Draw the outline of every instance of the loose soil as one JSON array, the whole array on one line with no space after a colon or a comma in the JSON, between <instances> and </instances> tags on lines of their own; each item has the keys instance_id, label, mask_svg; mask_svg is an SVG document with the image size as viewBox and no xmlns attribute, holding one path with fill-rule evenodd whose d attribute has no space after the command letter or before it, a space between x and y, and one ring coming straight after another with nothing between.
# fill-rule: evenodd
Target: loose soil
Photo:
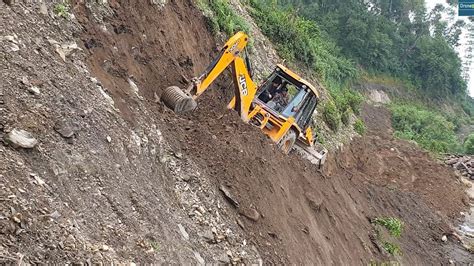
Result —
<instances>
[{"instance_id":1,"label":"loose soil","mask_svg":"<svg viewBox=\"0 0 474 266\"><path fill-rule=\"evenodd\" d=\"M201 97L196 112L178 116L156 101L162 89L170 85L185 85L186 80L204 70L217 48L202 16L190 0L168 2L162 7L149 1L109 1L107 7L77 1L72 8L78 22L77 27L68 31L59 23L41 22L46 31L37 33L27 27L33 23L23 12L24 6L2 8L2 18L22 20L23 28L6 27L2 35L24 34L33 39L40 34L74 36L84 51L62 63L52 48L36 48L45 55L37 58L25 48L17 55L9 52L7 46L2 46L6 67L1 72L9 86L2 86L10 115L6 126L29 129L40 139L40 146L31 151L19 150L5 144L0 145L2 165L0 171L3 197L8 199L13 189L20 201L2 201L2 226L3 260L9 261L21 259L27 262L100 261L168 262L172 263L229 261L255 263L261 258L265 264L363 264L393 260L408 264L447 264L450 259L465 264L474 258L460 248L450 226L466 207L466 196L453 171L413 144L392 138L389 112L383 107L365 106L362 113L369 132L333 153L322 170L294 155L285 156L257 129L241 122L236 113L225 109L228 96L227 80L223 80ZM392 240L401 247L403 255L393 257L383 249L383 239L377 236L372 218L395 216L405 223L401 238ZM35 76L44 82L43 95L36 99L23 90L16 98L22 75ZM70 144L54 131L54 126L63 117L80 128ZM7 217L13 216L12 208L28 216L23 227ZM29 173L36 173L45 179L47 188L36 185ZM211 238L223 235L223 239L210 243L204 237L210 230ZM30 69L21 67L27 59L34 62ZM87 61L87 73L76 66ZM51 72L56 69L60 74L57 82ZM27 109L42 108L41 112L27 113ZM48 72L38 67L49 62ZM224 186L231 201L220 190ZM441 239L445 233L449 238L445 244ZM103 93L110 95L113 102L104 97ZM25 196L17 187L29 192ZM49 215L57 210L61 216ZM99 81L90 80L89 73Z\"/></svg>"}]
</instances>

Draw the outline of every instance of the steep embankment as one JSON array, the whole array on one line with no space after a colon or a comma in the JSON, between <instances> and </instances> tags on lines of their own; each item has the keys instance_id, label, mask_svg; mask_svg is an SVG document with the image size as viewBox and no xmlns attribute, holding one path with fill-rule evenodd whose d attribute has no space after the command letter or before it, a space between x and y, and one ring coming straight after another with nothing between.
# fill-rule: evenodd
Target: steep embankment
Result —
<instances>
[{"instance_id":1,"label":"steep embankment","mask_svg":"<svg viewBox=\"0 0 474 266\"><path fill-rule=\"evenodd\" d=\"M3 37L0 46L3 84L0 91L6 108L1 135L7 140L14 128L30 131L39 143L32 149L16 148L7 141L0 144L1 199L1 259L5 261L46 262L122 261L147 262L158 261L175 263L228 261L255 263L261 258L267 263L365 264L371 260L389 260L368 218L394 216L403 220L406 230L398 241L404 254L399 260L406 263L447 263L450 250L458 248L453 237L444 245L440 238L450 230L449 223L464 208L461 188L448 168L432 161L428 155L407 143L395 140L390 135L389 115L382 109L365 108L369 134L333 155L323 171L293 155L285 156L255 128L242 123L236 114L225 109L226 89L214 88L201 98L198 110L192 114L177 116L155 101L161 89L173 84L181 83L203 70L212 57L215 45L202 16L189 0L158 4L153 1L110 1L106 5L78 2L71 7L76 18L71 21L50 15L51 6L2 5L0 32ZM76 41L82 49L70 54L64 43ZM467 261L469 256L461 252L456 259ZM237 203L231 204L220 189ZM17 21L17 27L5 21Z\"/></svg>"},{"instance_id":2,"label":"steep embankment","mask_svg":"<svg viewBox=\"0 0 474 266\"><path fill-rule=\"evenodd\" d=\"M1 212L0 257L1 261L46 262L97 262L101 261L166 262L181 264L194 261L228 261L232 259L259 260L256 250L250 243L246 244L241 230L234 221L227 219L224 202L205 172L170 145L168 138L176 138L167 127L169 120L154 101L153 89L178 80L181 73L187 73L203 67L213 46L213 40L207 31L203 18L189 1L171 3L165 7L146 3L131 3L121 6L116 2L110 2L111 8L99 4L79 2L71 7L81 25L74 19L69 20L52 14L53 6L16 4L10 7L0 2L1 67L2 120L0 154ZM39 143L32 148L21 149L10 144L15 129L28 130ZM149 40L144 48L140 44L146 33ZM100 20L102 15L107 16L107 23ZM139 30L138 26L148 28L146 32ZM76 42L83 50L74 48ZM187 55L194 56L193 61Z\"/></svg>"}]
</instances>

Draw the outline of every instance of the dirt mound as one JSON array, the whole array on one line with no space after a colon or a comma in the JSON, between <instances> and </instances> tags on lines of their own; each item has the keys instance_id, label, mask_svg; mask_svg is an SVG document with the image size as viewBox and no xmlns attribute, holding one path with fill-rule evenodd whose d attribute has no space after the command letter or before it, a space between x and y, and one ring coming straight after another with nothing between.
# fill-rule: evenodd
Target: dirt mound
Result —
<instances>
[{"instance_id":1,"label":"dirt mound","mask_svg":"<svg viewBox=\"0 0 474 266\"><path fill-rule=\"evenodd\" d=\"M78 1L71 6L78 23L42 14L37 7L20 5L0 9L2 18L21 20L21 26L0 25L2 35L17 36L20 50L13 51L10 39L1 42L3 92L8 114L1 135L6 135L15 128L29 130L40 143L31 150L18 149L6 143L0 144L0 164L1 192L1 240L0 258L5 261L48 262L80 262L117 261L186 263L221 262L267 263L290 264L367 264L370 260L392 260L374 237L374 228L369 219L384 216L400 217L407 228L398 241L405 255L396 259L408 264L448 263L449 253L457 247L454 237L444 244L440 237L450 232L449 222L464 208L462 192L451 172L411 144L392 139L388 111L365 107L364 114L370 133L332 156L323 170L293 155L285 156L257 129L242 123L235 113L225 109L228 92L224 81L201 97L196 112L179 117L155 101L161 88L180 83L202 71L211 59L215 46L204 19L189 0L158 5L151 1L108 1L107 6L90 1ZM62 59L57 52L61 45L76 40L82 49ZM460 251L457 259L466 261L470 258Z\"/></svg>"}]
</instances>

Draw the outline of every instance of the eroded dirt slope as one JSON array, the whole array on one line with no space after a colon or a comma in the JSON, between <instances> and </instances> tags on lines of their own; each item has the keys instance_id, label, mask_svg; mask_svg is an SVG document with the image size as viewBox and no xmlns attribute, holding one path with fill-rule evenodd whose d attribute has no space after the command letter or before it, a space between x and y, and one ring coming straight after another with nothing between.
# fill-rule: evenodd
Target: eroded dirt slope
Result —
<instances>
[{"instance_id":1,"label":"eroded dirt slope","mask_svg":"<svg viewBox=\"0 0 474 266\"><path fill-rule=\"evenodd\" d=\"M114 19L129 13L115 3L110 3L115 9L91 3L72 5L82 24L53 15L50 6L16 4L10 7L0 2L1 70L2 120L0 154L1 209L0 230L0 259L4 262L137 262L166 262L180 264L192 262L244 260L258 262L259 257L256 248L247 242L236 222L228 219L223 199L199 167L174 149L164 137L162 124L167 124L153 99L153 88L169 79L177 79L193 63L186 57L184 67L179 71L179 53L187 56L188 52L175 42L191 39L199 39L201 52L194 56L208 58L213 44L202 17L189 1L179 1L163 7L147 3L129 3L129 9L136 4L135 12L159 14L153 18L161 23L167 17L169 30L154 24L149 38L156 43L148 54L131 55L137 45L126 40L116 44L107 43L107 35L144 37L142 31L128 32L132 19L124 26L106 23L97 25L109 27L104 35L91 34L95 29L88 24L86 13L90 15L92 25L104 15ZM7 139L15 129L29 131L39 143L32 149L15 148ZM97 69L94 73L100 81L91 75L95 65L87 66L86 60L96 58L88 49L104 46L112 48L97 54ZM140 86L148 84L150 90L137 91L135 81ZM86 38L82 41L79 36L100 36L96 41ZM68 47L75 47L74 42L84 50L74 49L70 54ZM122 58L132 63L122 65L118 63ZM197 25L193 32L188 26L193 23ZM106 54L115 50L117 54ZM109 78L101 78L101 73Z\"/></svg>"},{"instance_id":2,"label":"eroded dirt slope","mask_svg":"<svg viewBox=\"0 0 474 266\"><path fill-rule=\"evenodd\" d=\"M164 262L178 263L231 262L258 263L260 258L266 263L290 264L366 264L372 260L383 261L397 259L408 264L448 263L449 252L457 247L454 237L443 245L441 236L450 232L450 223L464 207L462 189L449 169L435 162L425 153L408 143L391 138L389 116L386 110L367 107L364 112L370 133L332 156L322 171L293 155L285 156L255 128L242 123L235 113L225 110L226 81L204 94L195 113L180 116L173 114L158 102L155 96L168 85L181 84L204 69L214 53L216 46L206 27L206 22L190 0L183 0L159 5L149 1L109 1L107 5L78 1L71 6L77 20L70 21L47 14L41 15L39 5L7 7L0 2L3 21L20 21L19 25L5 22L0 29L1 36L15 36L16 43L4 38L0 44L2 64L2 93L6 108L1 136L6 136L15 128L29 130L40 142L34 149L17 149L5 142L0 145L1 198L1 257L4 261L49 262L79 261ZM405 223L406 230L399 241L404 256L393 258L384 252L374 235L374 228L369 219L382 216L400 217ZM83 49L61 59L50 38L61 44L74 41ZM239 206L231 204L220 191L223 186ZM473 257L460 251L457 260L466 262ZM39 87L40 93L36 94L32 87Z\"/></svg>"}]
</instances>

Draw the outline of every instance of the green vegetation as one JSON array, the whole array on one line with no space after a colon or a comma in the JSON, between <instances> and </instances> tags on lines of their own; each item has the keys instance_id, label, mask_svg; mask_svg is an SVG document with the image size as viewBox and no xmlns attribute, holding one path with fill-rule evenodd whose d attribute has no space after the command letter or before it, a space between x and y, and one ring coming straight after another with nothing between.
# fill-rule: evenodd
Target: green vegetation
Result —
<instances>
[{"instance_id":1,"label":"green vegetation","mask_svg":"<svg viewBox=\"0 0 474 266\"><path fill-rule=\"evenodd\" d=\"M456 137L454 130L455 126L442 115L421 107L411 104L392 104L391 106L392 114L392 122L395 130L395 135L399 138L416 141L421 147L434 152L460 152L460 145Z\"/></svg>"},{"instance_id":2,"label":"green vegetation","mask_svg":"<svg viewBox=\"0 0 474 266\"><path fill-rule=\"evenodd\" d=\"M397 244L389 242L384 242L383 244L383 248L390 254L393 256L402 255L402 252L400 246Z\"/></svg>"},{"instance_id":3,"label":"green vegetation","mask_svg":"<svg viewBox=\"0 0 474 266\"><path fill-rule=\"evenodd\" d=\"M69 7L67 2L65 0L64 2L56 4L53 9L53 11L57 16L67 18L69 17Z\"/></svg>"},{"instance_id":4,"label":"green vegetation","mask_svg":"<svg viewBox=\"0 0 474 266\"><path fill-rule=\"evenodd\" d=\"M151 244L150 245L152 249L156 252L160 250L160 247L158 243L154 241L153 241L149 243Z\"/></svg>"},{"instance_id":5,"label":"green vegetation","mask_svg":"<svg viewBox=\"0 0 474 266\"><path fill-rule=\"evenodd\" d=\"M211 29L215 33L221 31L225 32L229 36L239 31L250 32L250 28L243 18L237 15L232 9L229 5L229 0L198 0L197 3L198 7L204 12L204 14L208 20L209 25Z\"/></svg>"},{"instance_id":6,"label":"green vegetation","mask_svg":"<svg viewBox=\"0 0 474 266\"><path fill-rule=\"evenodd\" d=\"M363 96L359 93L355 91L351 90L347 88L337 88L336 86L329 89L329 92L333 100L333 104L326 104L323 108L323 118L328 126L329 125L332 130L336 130L339 128L340 122L347 126L350 122L350 117L352 113L359 115L361 105L364 100Z\"/></svg>"},{"instance_id":7,"label":"green vegetation","mask_svg":"<svg viewBox=\"0 0 474 266\"><path fill-rule=\"evenodd\" d=\"M400 219L392 217L381 217L373 219L372 224L381 226L387 230L390 235L395 238L399 238L403 231L404 224ZM381 233L380 228L375 227L377 240L381 242L383 247L387 252L393 256L402 255L401 249L399 245L383 239L384 238Z\"/></svg>"},{"instance_id":8,"label":"green vegetation","mask_svg":"<svg viewBox=\"0 0 474 266\"><path fill-rule=\"evenodd\" d=\"M364 135L366 131L366 128L364 123L361 119L357 119L354 124L354 130L360 135Z\"/></svg>"},{"instance_id":9,"label":"green vegetation","mask_svg":"<svg viewBox=\"0 0 474 266\"><path fill-rule=\"evenodd\" d=\"M338 56L354 62L370 73L384 74L408 81L425 94L429 95L434 98L447 97L458 95L466 95L466 83L463 77L463 66L454 48L458 46L462 31L472 28L471 24L448 15L454 11L455 1L449 1L450 7L439 5L433 10L426 10L425 0L370 0L366 1L352 0L321 0L317 1L297 0L277 0L276 2L280 8L295 13L306 21L310 21L317 26L319 36L329 38L326 42L338 48L332 49L340 52ZM273 1L260 0L265 2L270 6Z\"/></svg>"},{"instance_id":10,"label":"green vegetation","mask_svg":"<svg viewBox=\"0 0 474 266\"><path fill-rule=\"evenodd\" d=\"M336 106L333 101L329 100L322 104L322 114L323 118L326 123L331 129L335 131L339 129L341 120L341 117L339 112Z\"/></svg>"},{"instance_id":11,"label":"green vegetation","mask_svg":"<svg viewBox=\"0 0 474 266\"><path fill-rule=\"evenodd\" d=\"M253 0L249 0L252 8L251 13L258 25L265 35L269 37L276 46L281 56L288 60L301 62L318 73L322 80L328 82L330 81L339 83L356 77L357 71L354 63L350 60L342 56L335 43L330 40L329 36L325 33L312 21L298 16L294 11L290 10L281 9L269 3L269 1Z\"/></svg>"},{"instance_id":12,"label":"green vegetation","mask_svg":"<svg viewBox=\"0 0 474 266\"><path fill-rule=\"evenodd\" d=\"M464 147L465 153L470 155L474 155L474 133L471 133L466 139L464 143Z\"/></svg>"},{"instance_id":13,"label":"green vegetation","mask_svg":"<svg viewBox=\"0 0 474 266\"><path fill-rule=\"evenodd\" d=\"M383 217L381 218L375 218L373 222L374 223L382 226L386 228L392 236L396 237L400 237L403 230L403 223L400 219L392 217Z\"/></svg>"},{"instance_id":14,"label":"green vegetation","mask_svg":"<svg viewBox=\"0 0 474 266\"><path fill-rule=\"evenodd\" d=\"M349 109L345 109L347 110L343 112L341 116L341 120L344 125L347 126L350 124L350 118L352 114L352 111Z\"/></svg>"}]
</instances>

